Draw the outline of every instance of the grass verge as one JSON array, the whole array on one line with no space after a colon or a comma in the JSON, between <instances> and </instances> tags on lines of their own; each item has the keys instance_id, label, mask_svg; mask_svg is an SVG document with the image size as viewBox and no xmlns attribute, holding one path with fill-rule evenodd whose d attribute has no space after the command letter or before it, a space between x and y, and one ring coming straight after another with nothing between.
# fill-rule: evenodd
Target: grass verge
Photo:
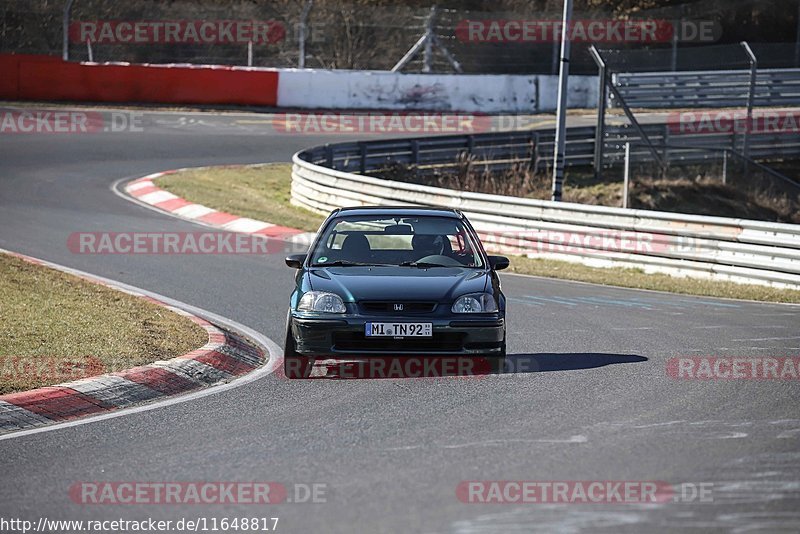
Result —
<instances>
[{"instance_id":1,"label":"grass verge","mask_svg":"<svg viewBox=\"0 0 800 534\"><path fill-rule=\"evenodd\" d=\"M156 180L158 186L185 199L219 210L245 217L276 223L281 225L306 231L316 231L323 220L323 216L290 204L291 192L291 164L283 163L252 167L227 167L192 170L165 176Z\"/></svg>"},{"instance_id":2,"label":"grass verge","mask_svg":"<svg viewBox=\"0 0 800 534\"><path fill-rule=\"evenodd\" d=\"M649 274L640 269L630 268L595 268L570 262L545 259L536 259L516 256L512 258L509 272L593 283L639 289L655 290L683 294L771 302L800 303L800 291L774 288L764 286L707 280L696 278L683 278L662 274Z\"/></svg>"},{"instance_id":3,"label":"grass verge","mask_svg":"<svg viewBox=\"0 0 800 534\"><path fill-rule=\"evenodd\" d=\"M314 232L324 218L318 214L290 205L291 164L273 164L256 168L236 167L190 171L169 175L157 180L159 186L190 201L235 214ZM795 291L759 286L690 278L681 278L660 274L648 274L639 269L617 268L595 268L569 262L516 256L512 258L510 272L614 286L664 291L683 294L773 302L800 303L800 291Z\"/></svg>"},{"instance_id":4,"label":"grass verge","mask_svg":"<svg viewBox=\"0 0 800 534\"><path fill-rule=\"evenodd\" d=\"M182 355L205 344L208 339L207 332L191 321L162 307L133 296L45 267L33 264L12 256L0 253L0 395L125 369Z\"/></svg>"}]
</instances>

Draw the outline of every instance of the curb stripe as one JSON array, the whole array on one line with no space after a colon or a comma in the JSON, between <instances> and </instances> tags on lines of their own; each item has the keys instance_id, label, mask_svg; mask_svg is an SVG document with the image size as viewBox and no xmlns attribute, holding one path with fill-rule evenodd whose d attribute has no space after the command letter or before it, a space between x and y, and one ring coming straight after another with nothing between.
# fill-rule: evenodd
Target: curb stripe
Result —
<instances>
[{"instance_id":1,"label":"curb stripe","mask_svg":"<svg viewBox=\"0 0 800 534\"><path fill-rule=\"evenodd\" d=\"M137 189L131 192L132 195L138 198L149 194L155 192L161 191L161 189L157 187L151 182L146 182L144 186Z\"/></svg>"},{"instance_id":2,"label":"curb stripe","mask_svg":"<svg viewBox=\"0 0 800 534\"><path fill-rule=\"evenodd\" d=\"M189 219L196 219L203 216L215 211L213 209L197 204L191 204L177 209L172 212L181 217Z\"/></svg>"},{"instance_id":3,"label":"curb stripe","mask_svg":"<svg viewBox=\"0 0 800 534\"><path fill-rule=\"evenodd\" d=\"M162 368L158 367L145 366L127 370L114 374L132 382L143 385L160 393L166 395L170 395L187 391L199 388L200 384Z\"/></svg>"},{"instance_id":4,"label":"curb stripe","mask_svg":"<svg viewBox=\"0 0 800 534\"><path fill-rule=\"evenodd\" d=\"M118 408L126 407L136 403L153 399L162 396L159 392L142 384L133 382L121 376L105 375L98 377L85 379L58 385L67 387L80 393L91 397Z\"/></svg>"},{"instance_id":5,"label":"curb stripe","mask_svg":"<svg viewBox=\"0 0 800 534\"><path fill-rule=\"evenodd\" d=\"M55 386L42 388L30 391L6 395L2 397L3 401L55 421L65 420L113 409L114 407L103 402L69 388Z\"/></svg>"},{"instance_id":6,"label":"curb stripe","mask_svg":"<svg viewBox=\"0 0 800 534\"><path fill-rule=\"evenodd\" d=\"M234 221L238 219L239 217L223 212L215 211L208 214L197 218L197 220L218 226L222 226L226 224Z\"/></svg>"},{"instance_id":7,"label":"curb stripe","mask_svg":"<svg viewBox=\"0 0 800 534\"><path fill-rule=\"evenodd\" d=\"M44 425L52 422L52 420L18 406L12 404L4 401L0 401L0 432L5 432Z\"/></svg>"},{"instance_id":8,"label":"curb stripe","mask_svg":"<svg viewBox=\"0 0 800 534\"><path fill-rule=\"evenodd\" d=\"M176 196L158 187L153 181L160 177L194 169L177 169L149 175L130 182L124 187L125 192L142 202L185 219L197 221L232 232L248 234L255 234L303 245L310 244L316 234L298 229L283 226L272 223L234 215L191 202ZM201 167L207 169L213 167Z\"/></svg>"},{"instance_id":9,"label":"curb stripe","mask_svg":"<svg viewBox=\"0 0 800 534\"><path fill-rule=\"evenodd\" d=\"M156 207L172 212L179 209L192 204L182 198L176 198L154 204Z\"/></svg>"},{"instance_id":10,"label":"curb stripe","mask_svg":"<svg viewBox=\"0 0 800 534\"><path fill-rule=\"evenodd\" d=\"M242 233L257 233L273 226L272 224L247 218L237 218L231 222L223 225L223 228L230 231Z\"/></svg>"},{"instance_id":11,"label":"curb stripe","mask_svg":"<svg viewBox=\"0 0 800 534\"><path fill-rule=\"evenodd\" d=\"M144 202L153 205L169 200L180 198L175 195L166 191L162 190L157 190L157 191L146 193L148 194L144 194L139 198Z\"/></svg>"}]
</instances>

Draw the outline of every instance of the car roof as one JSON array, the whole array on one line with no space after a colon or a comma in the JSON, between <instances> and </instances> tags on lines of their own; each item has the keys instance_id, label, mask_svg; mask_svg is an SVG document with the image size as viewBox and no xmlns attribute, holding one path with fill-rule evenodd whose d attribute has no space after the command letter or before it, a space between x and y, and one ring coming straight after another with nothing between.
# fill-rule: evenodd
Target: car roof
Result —
<instances>
[{"instance_id":1,"label":"car roof","mask_svg":"<svg viewBox=\"0 0 800 534\"><path fill-rule=\"evenodd\" d=\"M338 216L358 216L362 215L367 216L382 216L393 217L404 216L408 217L423 216L437 216L462 219L464 217L459 210L449 208L417 206L360 206L340 208L331 215Z\"/></svg>"}]
</instances>

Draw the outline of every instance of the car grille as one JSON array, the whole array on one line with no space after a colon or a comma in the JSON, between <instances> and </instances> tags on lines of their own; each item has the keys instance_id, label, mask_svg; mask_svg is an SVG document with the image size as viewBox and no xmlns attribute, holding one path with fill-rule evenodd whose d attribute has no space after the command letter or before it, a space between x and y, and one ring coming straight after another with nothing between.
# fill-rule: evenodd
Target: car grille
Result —
<instances>
[{"instance_id":1,"label":"car grille","mask_svg":"<svg viewBox=\"0 0 800 534\"><path fill-rule=\"evenodd\" d=\"M457 333L436 333L431 337L408 337L401 339L374 337L367 338L363 332L340 332L333 335L334 350L345 351L371 350L390 351L401 353L405 350L417 351L422 350L433 352L460 351L463 347L463 334Z\"/></svg>"},{"instance_id":2,"label":"car grille","mask_svg":"<svg viewBox=\"0 0 800 534\"><path fill-rule=\"evenodd\" d=\"M435 310L437 302L414 302L392 301L362 301L360 304L361 310L365 313L382 313L403 314L410 313L415 314L430 313ZM395 305L403 305L403 310L395 310Z\"/></svg>"}]
</instances>

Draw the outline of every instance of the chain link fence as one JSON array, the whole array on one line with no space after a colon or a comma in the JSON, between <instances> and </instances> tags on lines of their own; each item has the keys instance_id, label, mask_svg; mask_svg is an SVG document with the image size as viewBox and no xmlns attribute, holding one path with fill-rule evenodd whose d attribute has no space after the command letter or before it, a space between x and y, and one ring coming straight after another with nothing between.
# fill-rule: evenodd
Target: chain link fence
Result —
<instances>
[{"instance_id":1,"label":"chain link fence","mask_svg":"<svg viewBox=\"0 0 800 534\"><path fill-rule=\"evenodd\" d=\"M730 149L679 145L656 145L657 150L663 155L665 166L660 166L652 157L645 145L631 143L628 160L617 167L613 174L622 183L628 175L628 207L649 207L646 203L655 202L662 209L678 211L692 210L707 213L712 212L720 216L753 218L800 224L800 184L790 180L765 165L745 158L735 151ZM746 215L741 212L743 205L750 211Z\"/></svg>"},{"instance_id":2,"label":"chain link fence","mask_svg":"<svg viewBox=\"0 0 800 534\"><path fill-rule=\"evenodd\" d=\"M130 0L124 3L107 0L75 0L70 17L72 60L88 60L90 53L95 61L245 65L250 62L257 66L374 70L391 70L420 39L429 34L436 37L403 66L403 72L454 72L454 60L464 73L533 74L556 74L558 67L558 30L561 0L443 2L432 15L432 2L389 3L360 1L336 2L329 0L277 0L269 2L225 1L178 1ZM796 0L716 0L689 2L650 9L639 8L652 3L617 0L606 3L576 1L575 22L571 67L573 74L596 74L596 68L587 51L590 44L597 44L608 58L612 71L699 70L747 67L747 61L736 44L741 39L751 41L765 68L800 66L800 8ZM62 50L62 18L65 2L49 0L0 0L0 51L60 55ZM165 42L147 34L145 39L124 41L116 31L120 23L152 23L170 21L198 27L207 22L243 21L270 24L270 39L253 39L252 51L247 38L215 39L210 42ZM644 40L614 32L626 24L653 22L658 30L654 38ZM598 24L600 34L592 41L590 22ZM95 32L82 32L81 23L96 24ZM103 23L110 23L111 33L102 38Z\"/></svg>"}]
</instances>

